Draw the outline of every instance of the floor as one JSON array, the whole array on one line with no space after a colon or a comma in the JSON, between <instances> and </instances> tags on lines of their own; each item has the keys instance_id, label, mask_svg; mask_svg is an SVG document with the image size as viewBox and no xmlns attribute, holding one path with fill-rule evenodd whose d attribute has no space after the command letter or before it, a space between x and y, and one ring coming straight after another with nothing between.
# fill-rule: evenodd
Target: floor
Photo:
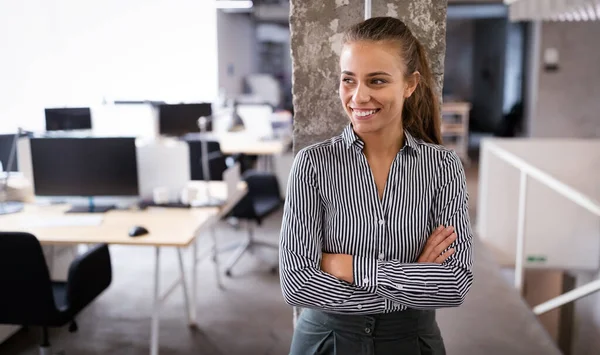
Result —
<instances>
[{"instance_id":1,"label":"floor","mask_svg":"<svg viewBox=\"0 0 600 355\"><path fill-rule=\"evenodd\" d=\"M162 310L160 341L162 355L189 354L215 355L220 354L286 354L292 335L292 316L290 307L283 302L278 277L270 274L269 270L276 261L276 252L266 251L253 256L245 256L236 268L231 278L224 278L224 290L217 289L212 263L207 260L201 264L198 298L198 329L192 329L186 325L181 292L177 291ZM67 354L87 355L92 354L131 355L148 354L152 292L153 249L144 247L137 248L111 246L114 280L110 288L78 317L79 332L70 335L66 328L51 330L51 337L55 350L64 349ZM449 354L559 354L523 303L501 277L483 248L476 244L476 282L463 308L438 311L438 317ZM0 355L37 355L38 328L21 331L0 346ZM178 273L175 250L168 250L162 254L163 280L175 278ZM279 213L268 220L257 236L266 240L277 241L281 218ZM477 168L475 164L466 171L471 198L471 213L475 212ZM218 228L219 244L243 237L243 230L236 231L226 224Z\"/></svg>"}]
</instances>

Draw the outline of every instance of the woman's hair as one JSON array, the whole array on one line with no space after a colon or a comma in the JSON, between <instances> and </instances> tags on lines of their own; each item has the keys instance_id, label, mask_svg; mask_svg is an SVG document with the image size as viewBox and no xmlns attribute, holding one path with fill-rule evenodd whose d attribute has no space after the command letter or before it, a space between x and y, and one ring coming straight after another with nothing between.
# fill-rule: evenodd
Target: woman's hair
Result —
<instances>
[{"instance_id":1,"label":"woman's hair","mask_svg":"<svg viewBox=\"0 0 600 355\"><path fill-rule=\"evenodd\" d=\"M399 46L399 54L405 66L405 71L406 78L416 71L420 73L420 80L413 94L405 100L402 115L403 127L413 136L429 143L442 144L440 128L440 112L438 100L433 90L433 79L431 69L423 46L415 37L410 30L401 20L390 17L374 17L359 23L353 26L344 33L343 44L359 41L392 42Z\"/></svg>"}]
</instances>

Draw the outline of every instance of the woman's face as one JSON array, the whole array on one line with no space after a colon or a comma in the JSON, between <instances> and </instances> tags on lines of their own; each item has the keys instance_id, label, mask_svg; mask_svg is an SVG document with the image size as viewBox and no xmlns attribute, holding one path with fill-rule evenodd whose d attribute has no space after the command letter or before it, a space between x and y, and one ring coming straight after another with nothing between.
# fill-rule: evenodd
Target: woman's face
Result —
<instances>
[{"instance_id":1,"label":"woman's face","mask_svg":"<svg viewBox=\"0 0 600 355\"><path fill-rule=\"evenodd\" d=\"M357 133L373 133L382 132L391 128L395 130L401 126L402 109L405 98L411 95L416 87L416 74L407 81L404 74L404 66L398 52L398 46L388 42L359 41L350 43L344 45L340 59L341 75L339 91L341 101Z\"/></svg>"}]
</instances>

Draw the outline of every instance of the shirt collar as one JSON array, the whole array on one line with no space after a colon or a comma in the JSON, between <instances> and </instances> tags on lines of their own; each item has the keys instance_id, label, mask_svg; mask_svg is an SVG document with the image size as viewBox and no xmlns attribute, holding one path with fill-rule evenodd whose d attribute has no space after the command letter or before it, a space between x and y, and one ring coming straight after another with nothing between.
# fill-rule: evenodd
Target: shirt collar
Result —
<instances>
[{"instance_id":1,"label":"shirt collar","mask_svg":"<svg viewBox=\"0 0 600 355\"><path fill-rule=\"evenodd\" d=\"M361 150L361 152L364 147L364 143L357 134L353 130L352 124L348 124L342 133L342 137L345 143L347 148L354 146ZM411 135L408 131L404 130L405 139L404 142L404 146L401 151L406 147L408 147L415 152L419 152L417 140Z\"/></svg>"}]
</instances>

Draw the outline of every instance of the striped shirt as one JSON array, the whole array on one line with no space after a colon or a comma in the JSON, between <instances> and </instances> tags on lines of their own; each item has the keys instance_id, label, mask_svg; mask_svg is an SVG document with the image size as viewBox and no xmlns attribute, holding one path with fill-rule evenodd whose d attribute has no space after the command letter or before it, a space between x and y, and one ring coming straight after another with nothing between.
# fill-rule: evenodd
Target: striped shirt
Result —
<instances>
[{"instance_id":1,"label":"striped shirt","mask_svg":"<svg viewBox=\"0 0 600 355\"><path fill-rule=\"evenodd\" d=\"M369 314L393 312L408 308L425 309L459 306L463 301L473 282L472 267L472 233L468 213L468 195L463 167L456 153L442 146L426 143L405 132L405 144L394 158L381 201L363 150L364 143L348 124L341 135L300 150L295 158L289 179L280 239L280 274L282 291L286 302L294 306L319 309L334 313ZM456 252L442 264L416 262L429 236L439 224L454 227L458 238L451 246ZM322 252L353 255L354 283L350 284L322 271L320 267Z\"/></svg>"}]
</instances>

